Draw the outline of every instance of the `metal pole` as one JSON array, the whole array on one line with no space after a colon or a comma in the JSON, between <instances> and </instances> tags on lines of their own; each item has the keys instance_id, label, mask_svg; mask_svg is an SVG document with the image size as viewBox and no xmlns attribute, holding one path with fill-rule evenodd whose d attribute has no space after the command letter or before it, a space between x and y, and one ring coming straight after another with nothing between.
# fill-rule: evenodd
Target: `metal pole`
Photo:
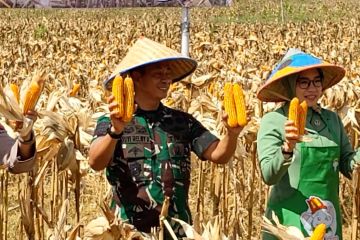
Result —
<instances>
[{"instance_id":1,"label":"metal pole","mask_svg":"<svg viewBox=\"0 0 360 240\"><path fill-rule=\"evenodd\" d=\"M284 3L283 5L283 0L280 1L281 7L281 20L283 24L284 22L284 5L283 7Z\"/></svg>"},{"instance_id":2,"label":"metal pole","mask_svg":"<svg viewBox=\"0 0 360 240\"><path fill-rule=\"evenodd\" d=\"M186 5L182 7L182 14L181 33L182 33L181 40L181 54L188 57L189 55L189 30L190 26L189 13L189 7L185 4Z\"/></svg>"}]
</instances>

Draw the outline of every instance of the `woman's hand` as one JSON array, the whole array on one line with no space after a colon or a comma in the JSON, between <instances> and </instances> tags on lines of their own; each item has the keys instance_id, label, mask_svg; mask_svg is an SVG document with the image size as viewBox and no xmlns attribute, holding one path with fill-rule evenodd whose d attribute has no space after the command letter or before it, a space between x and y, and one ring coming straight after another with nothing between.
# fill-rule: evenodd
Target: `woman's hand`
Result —
<instances>
[{"instance_id":1,"label":"woman's hand","mask_svg":"<svg viewBox=\"0 0 360 240\"><path fill-rule=\"evenodd\" d=\"M222 114L222 118L224 125L225 126L227 130L229 135L234 135L238 136L244 127L239 126L235 127L230 127L227 122L228 118L228 114L224 111Z\"/></svg>"},{"instance_id":2,"label":"woman's hand","mask_svg":"<svg viewBox=\"0 0 360 240\"><path fill-rule=\"evenodd\" d=\"M285 123L284 127L285 129L285 141L282 147L283 147L283 151L288 152L293 152L293 150L295 147L296 143L300 142L300 135L298 134L298 130L296 126L295 125L294 121L290 120L287 120Z\"/></svg>"}]
</instances>

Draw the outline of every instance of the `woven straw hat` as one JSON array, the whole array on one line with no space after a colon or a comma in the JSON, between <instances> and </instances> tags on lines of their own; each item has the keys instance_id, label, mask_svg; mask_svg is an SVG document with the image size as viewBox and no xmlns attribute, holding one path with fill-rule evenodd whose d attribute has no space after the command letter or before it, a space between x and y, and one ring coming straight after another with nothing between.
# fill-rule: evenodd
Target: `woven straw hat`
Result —
<instances>
[{"instance_id":1,"label":"woven straw hat","mask_svg":"<svg viewBox=\"0 0 360 240\"><path fill-rule=\"evenodd\" d=\"M295 49L289 49L289 50L282 60L279 62L268 78L265 82L263 86L261 86L256 96L261 100L265 102L277 102L286 101L290 100L293 96L289 96L290 92L287 88L287 85L282 82L301 72L309 69L313 69L320 68L323 72L324 76L323 83L323 90L327 89L339 82L343 78L345 74L345 69L339 66L335 66L309 54L307 54L299 50Z\"/></svg>"},{"instance_id":2,"label":"woven straw hat","mask_svg":"<svg viewBox=\"0 0 360 240\"><path fill-rule=\"evenodd\" d=\"M108 79L104 81L104 87L108 90L110 90L112 81L117 74L123 75L130 71L150 65L154 65L159 63L166 62L168 63L171 70L172 75L171 77L173 82L179 81L184 78L190 74L195 70L197 66L197 62L190 58L183 56L179 53L163 45L144 37L142 37L137 40L133 46L129 48L128 52L112 74Z\"/></svg>"}]
</instances>

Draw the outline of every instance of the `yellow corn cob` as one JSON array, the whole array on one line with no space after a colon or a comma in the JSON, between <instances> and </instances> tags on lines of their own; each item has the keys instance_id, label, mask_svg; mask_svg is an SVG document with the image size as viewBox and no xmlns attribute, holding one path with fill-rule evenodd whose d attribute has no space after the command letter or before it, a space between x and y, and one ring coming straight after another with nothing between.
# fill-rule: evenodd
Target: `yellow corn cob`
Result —
<instances>
[{"instance_id":1,"label":"yellow corn cob","mask_svg":"<svg viewBox=\"0 0 360 240\"><path fill-rule=\"evenodd\" d=\"M299 113L300 111L299 118L299 135L304 135L305 131L306 122L307 110L307 103L308 102L304 101L299 105Z\"/></svg>"},{"instance_id":2,"label":"yellow corn cob","mask_svg":"<svg viewBox=\"0 0 360 240\"><path fill-rule=\"evenodd\" d=\"M310 239L311 240L323 240L326 232L326 225L323 223L320 224L316 226L314 231Z\"/></svg>"},{"instance_id":3,"label":"yellow corn cob","mask_svg":"<svg viewBox=\"0 0 360 240\"><path fill-rule=\"evenodd\" d=\"M75 83L72 89L69 94L70 97L74 97L76 95L80 88L80 84L77 83L76 85Z\"/></svg>"},{"instance_id":4,"label":"yellow corn cob","mask_svg":"<svg viewBox=\"0 0 360 240\"><path fill-rule=\"evenodd\" d=\"M39 98L41 93L42 88L41 87L36 81L32 81L28 90L27 91L24 99L23 112L25 114L30 110L34 110L34 109Z\"/></svg>"},{"instance_id":5,"label":"yellow corn cob","mask_svg":"<svg viewBox=\"0 0 360 240\"><path fill-rule=\"evenodd\" d=\"M41 70L34 75L31 81L30 85L22 99L23 113L25 114L30 110L34 110L38 100L41 94L45 84L45 81L47 77L45 70Z\"/></svg>"},{"instance_id":6,"label":"yellow corn cob","mask_svg":"<svg viewBox=\"0 0 360 240\"><path fill-rule=\"evenodd\" d=\"M124 116L124 83L123 78L119 75L117 75L113 81L112 86L112 94L114 97L118 105L114 110L118 112L116 115L117 118L120 118Z\"/></svg>"},{"instance_id":7,"label":"yellow corn cob","mask_svg":"<svg viewBox=\"0 0 360 240\"><path fill-rule=\"evenodd\" d=\"M236 113L236 109L235 104L233 90L233 85L230 83L226 83L224 87L224 102L223 104L226 112L228 116L228 118L227 122L230 127L237 127L238 125Z\"/></svg>"},{"instance_id":8,"label":"yellow corn cob","mask_svg":"<svg viewBox=\"0 0 360 240\"><path fill-rule=\"evenodd\" d=\"M134 86L133 81L130 77L126 77L124 81L124 94L125 98L124 105L125 110L124 114L123 119L124 122L128 122L131 121L134 111Z\"/></svg>"},{"instance_id":9,"label":"yellow corn cob","mask_svg":"<svg viewBox=\"0 0 360 240\"><path fill-rule=\"evenodd\" d=\"M298 123L299 125L299 99L295 97L291 100L289 108L288 119L294 121L296 127L299 129Z\"/></svg>"},{"instance_id":10,"label":"yellow corn cob","mask_svg":"<svg viewBox=\"0 0 360 240\"><path fill-rule=\"evenodd\" d=\"M242 87L237 83L236 82L233 86L233 93L235 104L236 109L237 121L238 125L242 127L246 125L247 123L246 106L245 101L245 97L243 93Z\"/></svg>"},{"instance_id":11,"label":"yellow corn cob","mask_svg":"<svg viewBox=\"0 0 360 240\"><path fill-rule=\"evenodd\" d=\"M11 83L10 86L10 88L14 95L17 102L18 104L20 101L20 92L18 86L15 84Z\"/></svg>"}]
</instances>

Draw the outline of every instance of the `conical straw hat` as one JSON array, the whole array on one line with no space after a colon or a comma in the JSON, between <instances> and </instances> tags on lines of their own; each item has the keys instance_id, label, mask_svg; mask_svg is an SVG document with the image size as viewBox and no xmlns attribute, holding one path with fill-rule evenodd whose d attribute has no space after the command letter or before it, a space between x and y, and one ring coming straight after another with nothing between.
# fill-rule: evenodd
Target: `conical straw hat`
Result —
<instances>
[{"instance_id":1,"label":"conical straw hat","mask_svg":"<svg viewBox=\"0 0 360 240\"><path fill-rule=\"evenodd\" d=\"M294 96L289 96L290 92L286 87L287 85L282 82L293 75L306 70L319 68L322 69L324 75L323 84L323 90L327 89L339 82L343 78L345 74L345 69L339 66L334 65L326 62L318 58L306 53L296 49L290 49L284 57L277 65L268 78L263 86L261 86L256 96L261 100L265 102L277 102L286 101L292 98Z\"/></svg>"},{"instance_id":2,"label":"conical straw hat","mask_svg":"<svg viewBox=\"0 0 360 240\"><path fill-rule=\"evenodd\" d=\"M128 51L126 55L109 78L104 81L104 87L108 90L110 90L112 81L117 74L123 75L127 73L138 68L163 62L168 62L172 75L171 77L173 82L179 81L184 78L190 74L195 70L197 66L197 62L194 60L185 56L183 56L179 53L163 45L144 37L140 37L135 43Z\"/></svg>"}]
</instances>

